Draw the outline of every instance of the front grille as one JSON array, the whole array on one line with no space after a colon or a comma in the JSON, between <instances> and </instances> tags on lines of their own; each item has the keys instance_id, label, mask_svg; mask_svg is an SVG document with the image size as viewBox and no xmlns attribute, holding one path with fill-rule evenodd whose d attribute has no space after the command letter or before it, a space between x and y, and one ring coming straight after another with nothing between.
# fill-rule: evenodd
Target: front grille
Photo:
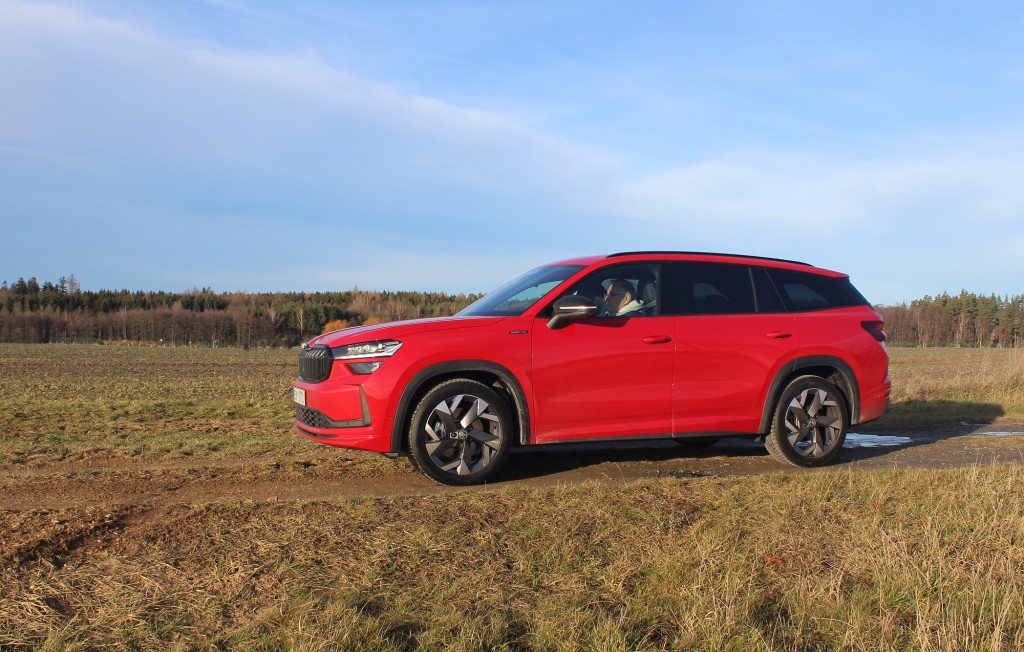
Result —
<instances>
[{"instance_id":1,"label":"front grille","mask_svg":"<svg viewBox=\"0 0 1024 652\"><path fill-rule=\"evenodd\" d=\"M319 411L311 408L300 406L296 406L296 420L309 427L323 429L332 427L332 422L326 415Z\"/></svg>"},{"instance_id":2,"label":"front grille","mask_svg":"<svg viewBox=\"0 0 1024 652\"><path fill-rule=\"evenodd\" d=\"M329 348L325 346L314 346L304 348L300 354L299 365L299 373L300 379L307 382L316 383L327 379L330 374L333 357Z\"/></svg>"}]
</instances>

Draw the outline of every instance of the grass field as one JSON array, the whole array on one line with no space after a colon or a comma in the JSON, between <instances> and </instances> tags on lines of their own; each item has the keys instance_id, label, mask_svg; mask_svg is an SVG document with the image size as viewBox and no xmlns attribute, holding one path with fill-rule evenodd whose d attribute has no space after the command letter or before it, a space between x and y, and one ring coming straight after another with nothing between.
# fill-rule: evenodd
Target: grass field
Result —
<instances>
[{"instance_id":1,"label":"grass field","mask_svg":"<svg viewBox=\"0 0 1024 652\"><path fill-rule=\"evenodd\" d=\"M926 427L938 424L999 421L1015 423L1024 423L1024 349L974 349L962 348L890 349L890 372L893 382L892 404L889 412L878 425L905 427Z\"/></svg>"},{"instance_id":2,"label":"grass field","mask_svg":"<svg viewBox=\"0 0 1024 652\"><path fill-rule=\"evenodd\" d=\"M48 461L91 454L138 455L209 456L287 452L304 445L289 435L292 415L291 384L297 372L298 353L294 350L270 349L253 350L71 345L0 345L0 462Z\"/></svg>"},{"instance_id":3,"label":"grass field","mask_svg":"<svg viewBox=\"0 0 1024 652\"><path fill-rule=\"evenodd\" d=\"M290 436L291 418L290 385L298 371L296 350L193 349L152 347L0 344L0 463L45 462L90 454L217 457L226 455L283 454L305 449L309 445ZM946 423L1006 421L1024 423L1024 349L893 349L892 354L893 402L889 413L873 427L914 428Z\"/></svg>"},{"instance_id":4,"label":"grass field","mask_svg":"<svg viewBox=\"0 0 1024 652\"><path fill-rule=\"evenodd\" d=\"M84 535L15 565L6 559L0 579L0 647L177 649L462 650L1021 650L1024 644L1024 476L1019 465L949 471L836 472L739 479L646 482L623 486L581 485L553 489L452 492L446 496L276 503L220 503L138 515L130 507L85 514L22 513L20 519L83 520Z\"/></svg>"},{"instance_id":5,"label":"grass field","mask_svg":"<svg viewBox=\"0 0 1024 652\"><path fill-rule=\"evenodd\" d=\"M0 649L174 649L435 650L1020 650L1024 642L1024 466L979 460L974 467L952 470L858 471L848 467L807 474L775 473L746 478L653 480L624 485L588 483L550 488L494 487L394 498L223 501L153 506L108 503L99 495L89 508L0 510L0 537L24 543L0 548L0 619ZM0 345L0 464L5 470L44 469L94 457L209 462L226 457L290 455L312 446L290 435L289 384L296 370L296 351ZM1024 420L1024 353L1018 350L893 350L894 403L882 426ZM62 491L61 472L54 475L54 491Z\"/></svg>"}]
</instances>

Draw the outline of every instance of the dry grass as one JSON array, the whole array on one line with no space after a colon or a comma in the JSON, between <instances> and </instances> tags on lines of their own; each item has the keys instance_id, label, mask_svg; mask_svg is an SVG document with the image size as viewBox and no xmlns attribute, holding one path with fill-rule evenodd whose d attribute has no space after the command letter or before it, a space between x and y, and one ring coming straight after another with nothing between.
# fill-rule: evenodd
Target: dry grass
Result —
<instances>
[{"instance_id":1,"label":"dry grass","mask_svg":"<svg viewBox=\"0 0 1024 652\"><path fill-rule=\"evenodd\" d=\"M0 463L45 463L88 455L219 457L224 455L287 454L308 449L309 445L290 435L292 408L289 389L297 370L297 353L293 350L190 349L150 347L0 344ZM1007 421L1024 423L1024 350L990 349L892 349L893 402L889 414L876 425L902 428L927 427L946 423Z\"/></svg>"},{"instance_id":2,"label":"dry grass","mask_svg":"<svg viewBox=\"0 0 1024 652\"><path fill-rule=\"evenodd\" d=\"M1021 466L992 465L952 471L825 472L722 480L678 480L621 486L586 485L547 489L453 490L434 496L305 502L250 502L150 508L97 503L86 510L0 512L0 534L17 531L20 543L0 557L0 649L237 649L370 650L444 649L463 650L1011 650L1024 649L1024 471ZM203 456L285 452L311 445L290 436L288 388L295 370L295 352L0 345L0 462L46 463L80 454ZM893 349L894 422L959 421L982 417L1024 421L1024 352L1008 351Z\"/></svg>"},{"instance_id":3,"label":"dry grass","mask_svg":"<svg viewBox=\"0 0 1024 652\"><path fill-rule=\"evenodd\" d=\"M195 349L152 347L0 344L0 462L46 462L89 454L138 455L220 455L288 452L301 444L288 435L291 425L290 385L297 370L297 352L290 350Z\"/></svg>"},{"instance_id":4,"label":"dry grass","mask_svg":"<svg viewBox=\"0 0 1024 652\"><path fill-rule=\"evenodd\" d=\"M0 647L184 649L205 648L347 650L580 650L1016 650L1024 648L1024 471L1018 465L950 471L837 472L738 479L647 482L623 487L588 485L552 489L454 492L444 496L300 503L226 504L177 508L162 514L113 513L68 549L5 566L0 577Z\"/></svg>"},{"instance_id":5,"label":"dry grass","mask_svg":"<svg viewBox=\"0 0 1024 652\"><path fill-rule=\"evenodd\" d=\"M905 427L926 426L945 423L1004 421L1018 423L1024 422L1024 349L1018 349L890 348L890 374L893 380L892 406L883 423Z\"/></svg>"}]
</instances>

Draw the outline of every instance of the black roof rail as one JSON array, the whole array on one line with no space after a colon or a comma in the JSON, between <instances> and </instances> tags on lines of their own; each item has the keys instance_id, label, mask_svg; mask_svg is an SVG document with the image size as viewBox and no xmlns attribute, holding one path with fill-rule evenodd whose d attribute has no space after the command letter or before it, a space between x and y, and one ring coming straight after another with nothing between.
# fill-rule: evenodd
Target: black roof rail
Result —
<instances>
[{"instance_id":1,"label":"black roof rail","mask_svg":"<svg viewBox=\"0 0 1024 652\"><path fill-rule=\"evenodd\" d=\"M629 251L610 254L607 258L635 255L658 255L667 254L700 255L754 259L795 264L807 266L813 266L806 262L777 258L752 255L711 252L687 251Z\"/></svg>"}]
</instances>

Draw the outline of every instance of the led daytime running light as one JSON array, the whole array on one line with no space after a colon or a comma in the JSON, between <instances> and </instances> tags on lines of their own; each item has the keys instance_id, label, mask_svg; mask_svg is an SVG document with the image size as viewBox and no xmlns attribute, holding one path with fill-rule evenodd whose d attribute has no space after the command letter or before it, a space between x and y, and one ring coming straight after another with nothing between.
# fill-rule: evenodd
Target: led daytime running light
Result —
<instances>
[{"instance_id":1,"label":"led daytime running light","mask_svg":"<svg viewBox=\"0 0 1024 652\"><path fill-rule=\"evenodd\" d=\"M359 358L388 357L394 355L402 345L402 342L395 340L379 340L377 341L364 342L341 346L332 349L332 355L335 360L345 360Z\"/></svg>"}]
</instances>

